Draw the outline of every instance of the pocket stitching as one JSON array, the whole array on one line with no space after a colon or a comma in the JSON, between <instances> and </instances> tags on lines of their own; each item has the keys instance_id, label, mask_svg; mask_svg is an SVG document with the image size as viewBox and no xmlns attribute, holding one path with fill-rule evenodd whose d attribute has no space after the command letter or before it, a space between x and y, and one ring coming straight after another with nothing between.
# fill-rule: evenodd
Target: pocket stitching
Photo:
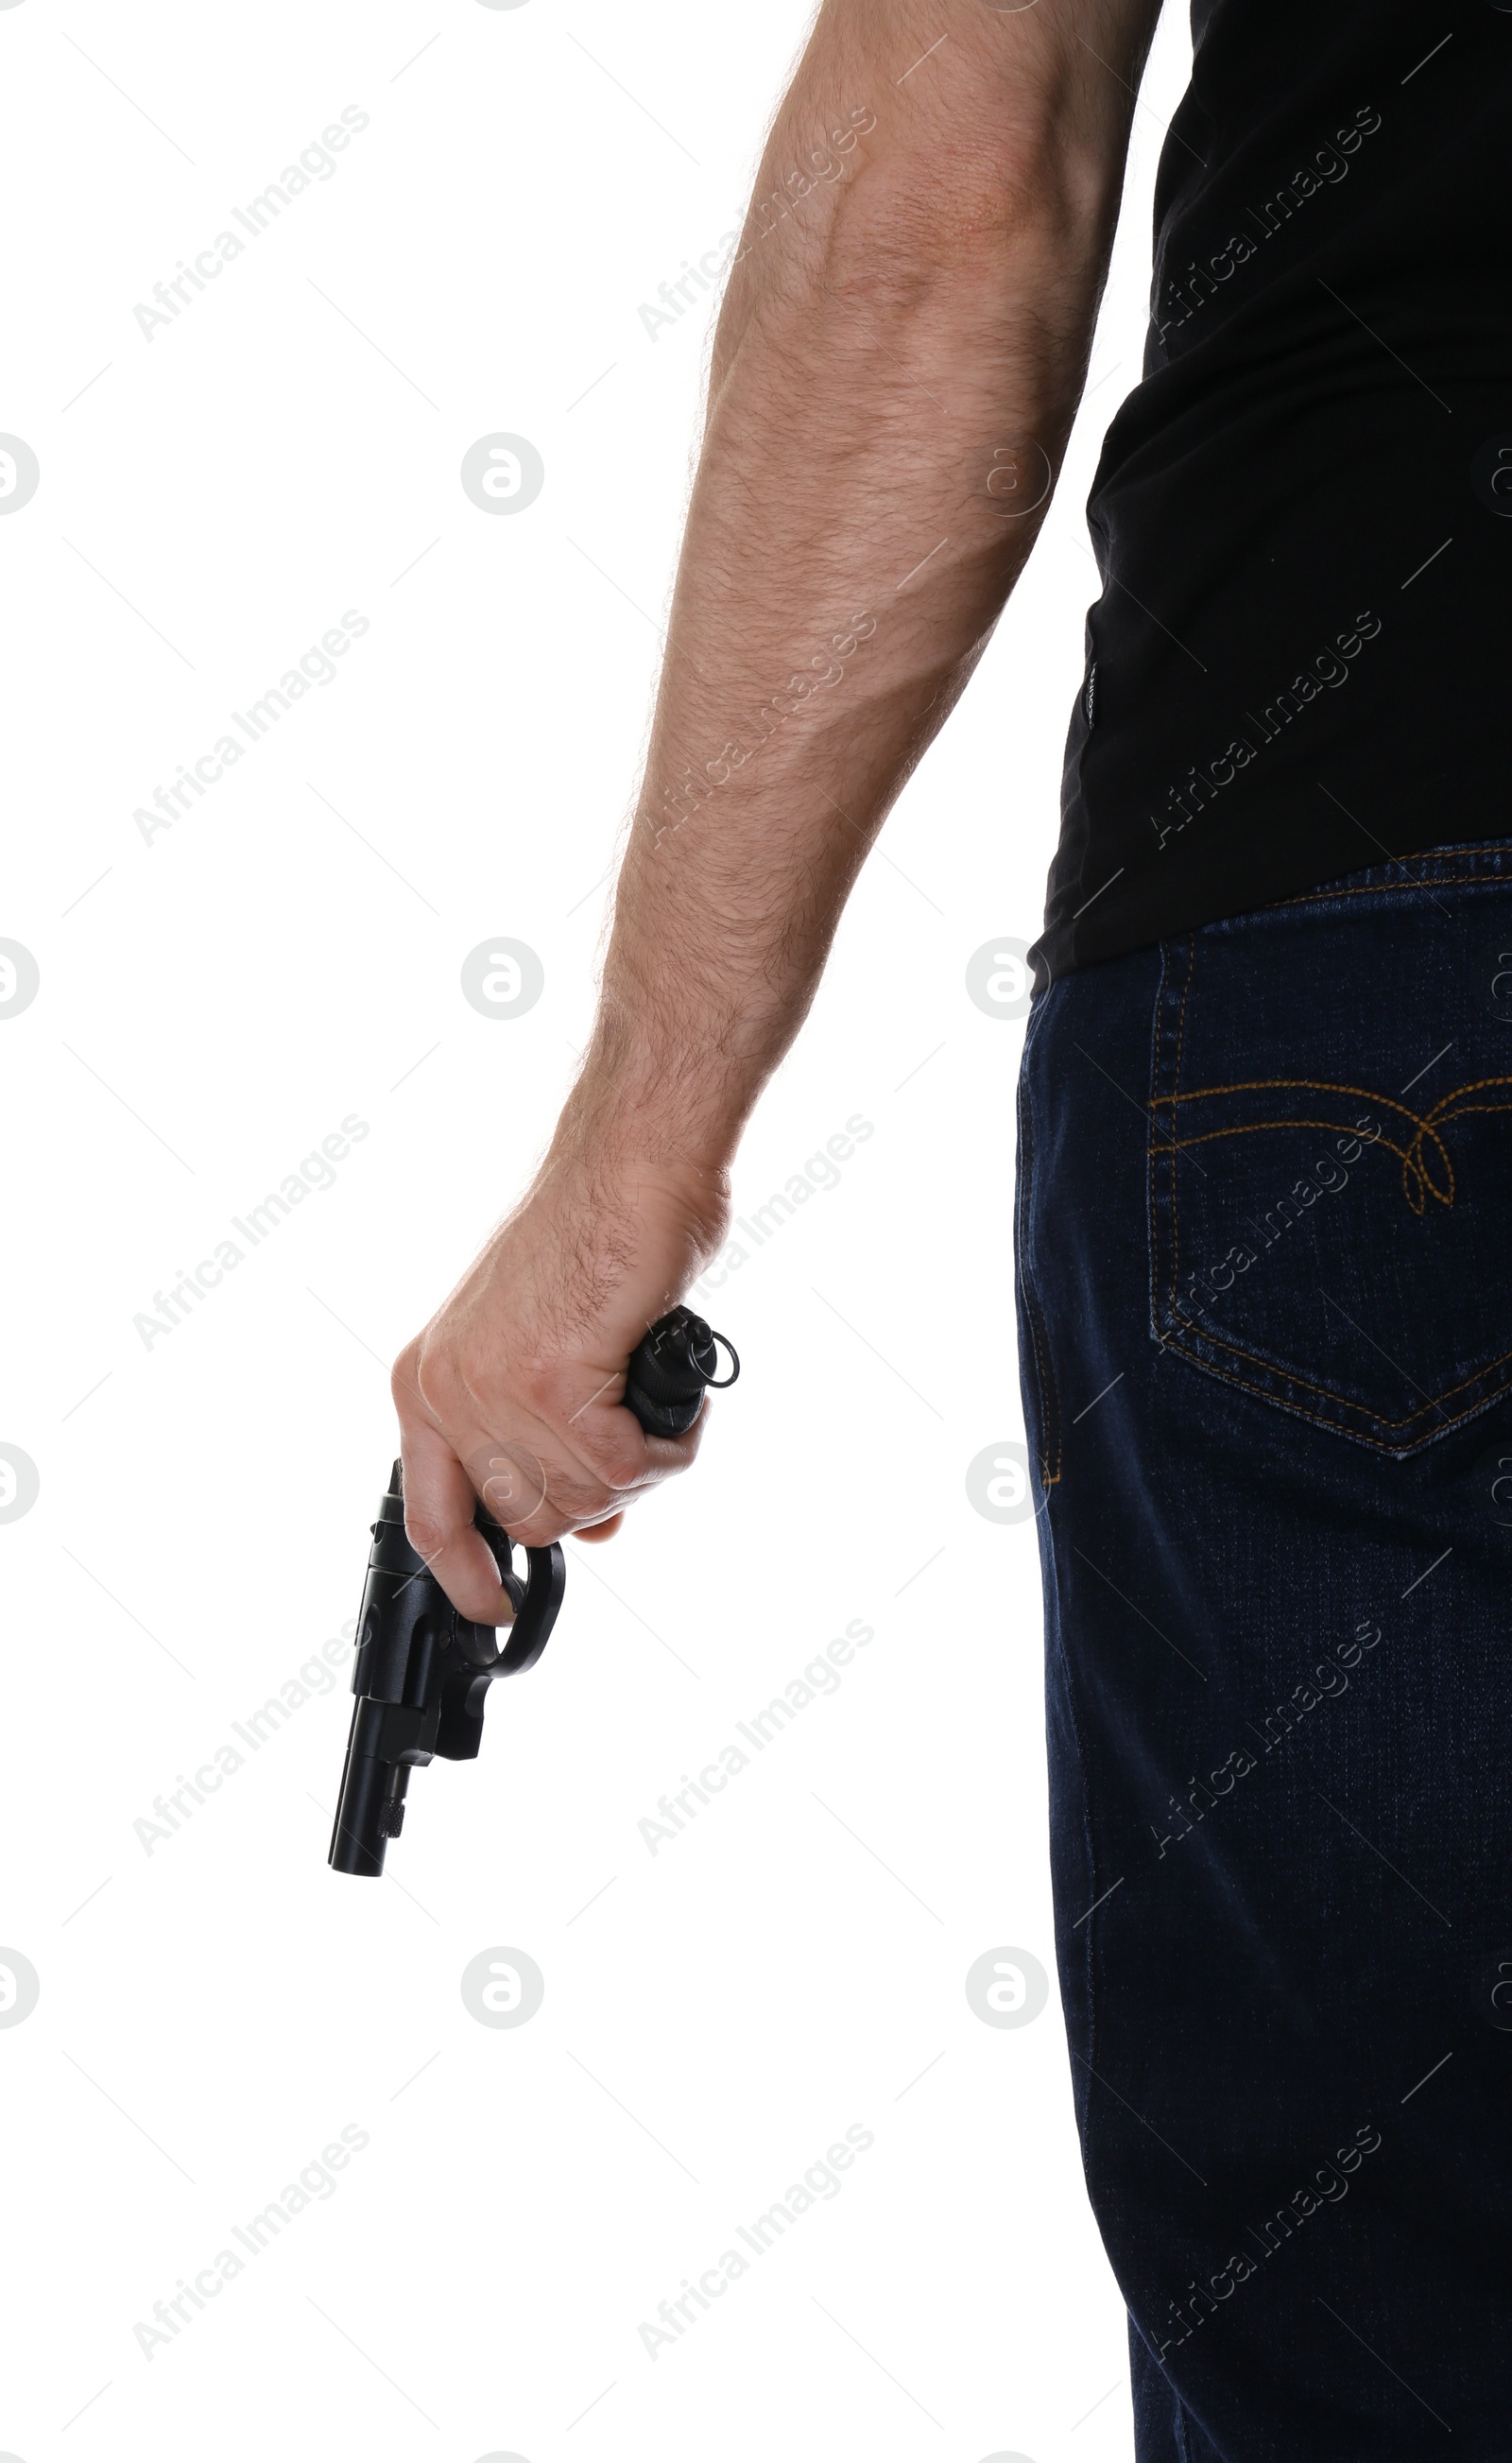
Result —
<instances>
[{"instance_id":1,"label":"pocket stitching","mask_svg":"<svg viewBox=\"0 0 1512 2463\"><path fill-rule=\"evenodd\" d=\"M1394 1459L1400 1459L1404 1452L1415 1450L1433 1439L1414 1439L1408 1446L1393 1445L1361 1429L1350 1427L1319 1411L1311 1410L1270 1386L1259 1384L1242 1376L1224 1364L1204 1360L1196 1352L1188 1349L1173 1336L1161 1336L1162 1346L1199 1368L1321 1428L1349 1437ZM1446 1434L1476 1414L1481 1404L1477 1402L1445 1418L1445 1427L1434 1432L1435 1438ZM1365 1414L1365 1406L1350 1404L1345 1398L1329 1397L1338 1402L1342 1410L1354 1410L1375 1419L1385 1426L1407 1425L1384 1421L1379 1414ZM1486 1378L1512 1359L1510 1352L1480 1374ZM1269 1363L1258 1360L1257 1364L1268 1371ZM1249 1354L1236 1352L1237 1357L1255 1358ZM1482 1402L1496 1398L1482 1397ZM1424 1408L1437 1408L1436 1404Z\"/></svg>"},{"instance_id":2,"label":"pocket stitching","mask_svg":"<svg viewBox=\"0 0 1512 2463\"><path fill-rule=\"evenodd\" d=\"M1281 1367L1262 1354L1253 1353L1220 1336L1199 1333L1199 1340L1250 1362L1285 1384L1304 1386L1337 1406L1342 1412L1352 1412L1387 1429L1406 1430L1429 1412L1438 1411L1444 1402L1489 1379L1512 1361L1512 1350L1497 1357L1456 1386L1445 1389L1398 1420L1295 1372ZM1448 1426L1468 1414L1471 1405L1449 1418ZM1174 1336L1163 1337L1171 1348L1181 1349ZM1183 1355L1203 1365L1197 1351L1185 1351ZM1186 1321L1177 1319L1189 1334L1199 1332Z\"/></svg>"},{"instance_id":3,"label":"pocket stitching","mask_svg":"<svg viewBox=\"0 0 1512 2463\"><path fill-rule=\"evenodd\" d=\"M1315 1127L1357 1135L1356 1124L1311 1121L1246 1122L1177 1140L1175 1105L1270 1088L1298 1088L1327 1094L1337 1092L1361 1098L1379 1108L1397 1112L1417 1131L1411 1147L1404 1149L1389 1139L1381 1140L1403 1161L1405 1192L1415 1212L1424 1210L1407 1185L1409 1173L1415 1173L1425 1188L1443 1203L1452 1204L1457 1191L1453 1161L1439 1132L1442 1125L1472 1113L1488 1113L1512 1109L1512 1098L1499 1103L1473 1104L1462 1099L1489 1087L1512 1085L1512 1075L1501 1073L1468 1081L1448 1091L1425 1116L1377 1091L1336 1081L1279 1077L1199 1088L1158 1099L1173 1107L1173 1132L1168 1144L1181 1148L1221 1137L1288 1127ZM1432 1186L1417 1157L1425 1141L1431 1141L1440 1157L1450 1186L1447 1198Z\"/></svg>"},{"instance_id":4,"label":"pocket stitching","mask_svg":"<svg viewBox=\"0 0 1512 2463\"><path fill-rule=\"evenodd\" d=\"M1171 1093L1154 1093L1151 1112L1169 1104L1171 1116L1169 1198L1172 1234L1169 1293L1164 1286L1158 1203L1154 1168L1156 1146L1149 1146L1152 1277L1152 1332L1159 1343L1192 1364L1333 1433L1345 1434L1389 1455L1399 1455L1403 1448L1350 1423L1351 1419L1404 1435L1432 1412L1445 1422L1428 1437L1409 1438L1409 1449L1427 1444L1475 1414L1490 1397L1482 1389L1512 1362L1510 1350L1398 1420L1215 1334L1195 1328L1177 1313L1179 1237L1177 1159L1182 1147L1220 1136L1244 1134L1269 1126L1337 1126L1310 1123L1247 1123L1183 1141L1175 1136L1178 1104L1209 1095L1290 1086L1324 1088L1326 1081L1272 1078L1181 1094L1179 1082L1189 999L1195 972L1196 934L1187 938L1187 972L1181 999ZM1459 1097L1494 1083L1512 1083L1512 1078L1476 1079L1443 1097L1426 1120L1397 1101L1367 1089L1337 1088L1406 1115L1419 1131L1415 1149L1428 1134L1438 1148L1451 1183L1448 1199L1432 1190L1441 1203L1453 1204L1455 1189L1453 1164L1433 1123L1440 1118L1458 1117L1443 1108ZM1256 1365L1272 1383L1263 1385L1245 1378L1221 1360L1207 1359L1168 1331L1172 1319L1198 1341ZM1156 1008L1156 1049L1151 1057L1157 1090L1160 1071L1160 1027L1165 1002L1168 949L1174 946L1163 942ZM1280 1389L1303 1387L1333 1406L1332 1414L1309 1407ZM1387 1140L1392 1151L1401 1156L1405 1192L1412 1153ZM1454 1396L1473 1394L1458 1411L1445 1415L1441 1406ZM1462 1107L1466 1110L1508 1109L1511 1105ZM1424 1210L1421 1197L1414 1210Z\"/></svg>"}]
</instances>

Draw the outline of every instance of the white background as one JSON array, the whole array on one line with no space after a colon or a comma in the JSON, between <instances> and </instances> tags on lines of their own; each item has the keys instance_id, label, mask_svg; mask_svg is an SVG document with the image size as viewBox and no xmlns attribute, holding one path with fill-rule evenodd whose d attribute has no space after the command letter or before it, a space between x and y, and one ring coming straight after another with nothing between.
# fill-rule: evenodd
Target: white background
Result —
<instances>
[{"instance_id":1,"label":"white background","mask_svg":"<svg viewBox=\"0 0 1512 2463\"><path fill-rule=\"evenodd\" d=\"M0 2447L30 2462L126 2455L600 2458L828 2456L1106 2463L1131 2452L1123 2314L1084 2200L1059 2010L1015 2031L983 2025L962 1991L973 1959L1009 1944L1050 1965L1035 1525L983 1519L963 1484L982 1449L1022 1437L1011 1307L1012 1094L1022 1029L971 1005L964 969L985 939L1036 932L1092 569L1081 512L1104 424L1138 373L1155 153L1190 56L1173 12L1147 79L1090 398L1041 546L961 710L906 795L852 903L816 1010L740 1157L738 1203L760 1205L856 1113L875 1126L842 1172L707 1302L746 1359L690 1482L649 1502L607 1550L571 1550L565 1616L541 1667L493 1698L481 1762L420 1773L382 1884L335 1878L324 1861L348 1718L347 1667L149 1854L133 1827L351 1619L394 1435L382 1364L434 1307L541 1150L588 1027L608 867L635 780L699 414L708 305L651 338L637 310L732 228L805 21L798 0L737 11L670 0L631 19L605 0L335 0L245 12L24 0L0 11L5 429L34 448L42 483L0 531L8 865L0 930L35 953L42 990L0 1033L7 1099L8 1351L0 1435L39 1466L40 1500L0 1531L7 1597L0 1937L40 1973L35 2013L0 2036L7 2132ZM652 1857L637 1825L853 1619L876 1639L685 1832ZM145 1347L132 1320L351 1113L370 1128L336 1172L174 1331ZM131 817L351 609L369 630L236 769L149 845ZM875 2143L767 2256L654 2360L637 2331L855 2124ZM351 104L371 123L264 235L149 341L132 313ZM350 2124L371 2142L270 2248L148 2358L134 2332ZM497 1944L527 1950L547 1977L541 2014L518 2031L481 2027L458 1991L465 1962ZM517 518L488 518L458 484L463 451L496 429L538 446L546 487ZM546 993L520 1020L482 1018L460 995L462 958L501 933L541 953Z\"/></svg>"}]
</instances>

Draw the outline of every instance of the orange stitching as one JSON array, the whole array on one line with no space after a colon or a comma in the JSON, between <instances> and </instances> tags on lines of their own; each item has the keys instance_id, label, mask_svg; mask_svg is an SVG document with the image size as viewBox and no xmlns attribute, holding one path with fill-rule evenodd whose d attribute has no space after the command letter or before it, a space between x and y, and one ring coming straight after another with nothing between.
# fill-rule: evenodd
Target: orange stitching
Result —
<instances>
[{"instance_id":1,"label":"orange stitching","mask_svg":"<svg viewBox=\"0 0 1512 2463\"><path fill-rule=\"evenodd\" d=\"M1333 899L1388 894L1442 886L1493 884L1505 886L1512 883L1512 858L1508 858L1505 869L1449 876L1436 875L1428 880L1375 883L1352 889L1338 887L1319 889L1272 903L1275 908ZM1426 861L1432 859L1420 856L1393 860L1399 861ZM1451 851L1457 855L1467 855L1476 852L1472 846Z\"/></svg>"},{"instance_id":2,"label":"orange stitching","mask_svg":"<svg viewBox=\"0 0 1512 2463\"><path fill-rule=\"evenodd\" d=\"M1402 1114L1417 1129L1412 1149L1405 1150L1384 1136L1378 1139L1402 1159L1404 1193L1419 1216L1424 1212L1424 1198L1415 1198L1407 1178L1410 1168L1441 1204L1453 1205L1457 1191L1452 1161L1433 1123L1459 1115L1445 1108L1463 1095L1492 1084L1512 1084L1512 1076L1476 1080L1441 1099L1426 1119L1395 1100L1372 1090L1327 1081L1276 1078L1179 1093L1179 1079L1188 1002L1194 975L1197 935L1188 938L1188 969L1179 1021L1177 1059L1171 1094L1157 1099L1172 1105L1172 1134L1169 1140L1173 1255L1170 1294L1160 1303L1185 1328L1193 1325L1180 1312L1177 1286L1179 1248L1176 1162L1178 1148L1253 1130L1305 1126L1339 1130L1339 1123L1304 1121L1248 1123L1177 1140L1175 1136L1177 1104L1212 1096L1289 1086L1316 1091L1347 1093ZM1213 1333L1201 1337L1214 1348L1261 1366L1274 1383L1264 1387L1206 1360L1163 1330L1158 1335L1161 1344L1200 1368L1214 1367L1242 1390L1273 1403L1282 1400L1275 1384L1305 1387L1332 1405L1337 1414L1368 1417L1390 1429L1406 1430L1458 1395L1484 1384L1512 1360L1512 1350L1500 1356L1464 1380L1398 1420L1374 1411L1297 1372L1287 1370ZM1316 1426L1334 1427L1375 1450L1392 1455L1401 1450L1362 1430L1293 1404L1291 1409ZM1447 1197L1434 1185L1422 1165L1419 1152L1425 1137L1438 1149L1450 1186ZM1350 891L1326 890L1276 903L1277 907L1328 897L1372 895L1422 884L1404 883ZM1440 880L1434 885L1475 885L1487 879L1512 883L1512 866L1506 872ZM1160 1292L1158 1210L1152 1206L1156 1288ZM1459 1111L1512 1110L1511 1102L1498 1105L1459 1105ZM1157 1017L1165 990L1165 948L1161 945L1161 980L1157 990ZM1469 1405L1447 1423L1453 1427L1475 1406ZM1153 1192L1153 1166L1156 1147L1148 1147ZM1361 1134L1351 1123L1346 1133L1356 1138Z\"/></svg>"},{"instance_id":3,"label":"orange stitching","mask_svg":"<svg viewBox=\"0 0 1512 2463\"><path fill-rule=\"evenodd\" d=\"M1451 1207L1458 1191L1452 1164L1436 1131L1427 1130L1441 1157L1449 1182L1447 1195L1434 1184L1417 1155L1421 1134L1411 1148L1403 1148L1382 1132L1370 1144L1383 1144L1403 1162L1403 1193L1414 1211L1420 1216L1426 1211L1421 1193L1415 1193L1415 1184L1434 1195L1438 1202ZM1350 1125L1335 1122L1303 1119L1242 1123L1172 1142L1175 1146L1181 1147L1261 1131L1304 1127L1329 1130L1358 1139L1359 1132ZM1483 1108L1512 1109L1512 1105ZM1409 1183L1409 1172L1414 1174L1415 1183Z\"/></svg>"},{"instance_id":4,"label":"orange stitching","mask_svg":"<svg viewBox=\"0 0 1512 2463\"><path fill-rule=\"evenodd\" d=\"M1441 1098L1428 1117L1430 1121L1438 1118L1449 1104L1455 1101L1458 1096L1479 1091L1484 1087L1496 1085L1512 1085L1512 1076L1502 1074L1467 1082Z\"/></svg>"},{"instance_id":5,"label":"orange stitching","mask_svg":"<svg viewBox=\"0 0 1512 2463\"><path fill-rule=\"evenodd\" d=\"M1505 1110L1512 1107L1505 1103L1498 1105L1474 1105L1461 1102L1458 1098L1486 1087L1512 1083L1512 1079L1503 1074L1468 1083L1448 1093L1435 1106L1415 1143L1414 1150L1415 1160L1424 1135L1431 1136L1442 1148L1436 1130L1427 1123L1458 1118L1470 1112Z\"/></svg>"},{"instance_id":6,"label":"orange stitching","mask_svg":"<svg viewBox=\"0 0 1512 2463\"><path fill-rule=\"evenodd\" d=\"M1221 1374L1241 1389L1274 1404L1282 1401L1272 1389L1258 1385L1226 1370L1220 1370ZM1341 1431L1378 1450L1394 1455L1401 1450L1360 1429L1349 1428ZM1162 1347L1172 1350L1199 1367L1206 1368L1212 1366L1170 1336L1162 1336ZM1329 1389L1315 1386L1311 1389L1320 1392L1348 1411L1364 1412L1365 1406L1351 1404L1342 1397L1331 1394ZM1283 1403L1281 1407L1289 1407L1315 1426L1324 1427L1334 1426L1320 1414L1310 1413L1298 1405L1287 1406ZM1393 1422L1387 1420L1383 1424L1389 1427L1407 1427L1409 1422ZM1452 1427L1468 1414L1462 1412L1447 1424ZM1290 1382L1309 1384L1310 1381L1303 1379ZM1241 1357L1253 1358L1258 1356L1241 1352ZM1264 1361L1258 1361L1258 1364L1268 1366ZM1492 1366L1503 1364L1496 1362ZM1482 1374L1489 1375L1489 1369Z\"/></svg>"},{"instance_id":7,"label":"orange stitching","mask_svg":"<svg viewBox=\"0 0 1512 2463\"><path fill-rule=\"evenodd\" d=\"M1317 1392L1348 1410L1357 1411L1393 1428L1405 1428L1443 1403L1481 1382L1512 1360L1512 1351L1501 1355L1457 1385L1425 1402L1418 1409L1397 1420L1362 1404L1354 1404L1334 1389L1325 1386L1294 1370L1279 1367L1263 1355L1255 1354L1217 1334L1208 1334L1204 1338L1215 1345L1266 1368L1271 1375Z\"/></svg>"},{"instance_id":8,"label":"orange stitching","mask_svg":"<svg viewBox=\"0 0 1512 2463\"><path fill-rule=\"evenodd\" d=\"M1281 1087L1300 1087L1315 1091L1335 1092L1355 1095L1399 1112L1416 1124L1421 1124L1424 1117L1393 1099L1387 1098L1376 1091L1340 1081L1324 1081L1285 1077L1275 1077L1191 1090L1175 1100L1192 1101L1214 1096ZM1512 1079L1480 1080L1473 1083L1508 1082Z\"/></svg>"},{"instance_id":9,"label":"orange stitching","mask_svg":"<svg viewBox=\"0 0 1512 2463\"><path fill-rule=\"evenodd\" d=\"M1294 1117L1280 1120L1240 1123L1204 1132L1195 1132L1180 1140L1170 1142L1182 1148L1226 1137L1247 1134L1252 1130L1306 1127L1359 1137L1352 1125L1331 1121ZM1370 1144L1386 1144L1393 1153L1400 1155L1410 1151L1397 1145L1383 1132Z\"/></svg>"},{"instance_id":10,"label":"orange stitching","mask_svg":"<svg viewBox=\"0 0 1512 2463\"><path fill-rule=\"evenodd\" d=\"M1458 1119L1474 1113L1486 1114L1512 1110L1512 1101L1500 1103L1471 1104L1458 1104L1453 1112L1443 1113L1438 1117L1448 1120ZM1434 1137L1436 1144L1439 1143L1436 1131L1430 1129L1427 1134ZM1488 1080L1480 1082L1492 1083L1508 1081ZM1453 1191L1448 1202L1453 1203Z\"/></svg>"},{"instance_id":11,"label":"orange stitching","mask_svg":"<svg viewBox=\"0 0 1512 2463\"><path fill-rule=\"evenodd\" d=\"M1449 1184L1449 1195L1440 1201L1452 1205L1456 1191L1452 1160L1432 1123L1454 1096L1444 1097L1426 1119L1396 1101L1372 1090L1333 1081L1318 1081L1286 1078L1272 1078L1196 1090L1173 1101L1190 1101L1251 1091L1288 1088L1352 1094L1380 1107L1394 1110L1415 1125L1417 1134L1408 1154L1389 1140L1383 1141L1403 1158L1403 1193L1414 1211L1420 1215L1425 1208L1410 1184L1409 1173L1415 1173L1425 1188L1439 1196L1420 1160L1420 1150L1425 1135L1436 1145ZM1274 1126L1285 1123L1241 1123L1235 1130L1203 1133L1207 1136L1241 1133L1245 1126ZM1298 1122L1293 1125L1337 1127L1342 1124ZM1506 1083L1512 1080L1501 1079L1477 1081L1473 1084ZM1356 1138L1362 1133L1352 1124L1346 1133ZM1473 1091L1469 1086L1453 1093Z\"/></svg>"},{"instance_id":12,"label":"orange stitching","mask_svg":"<svg viewBox=\"0 0 1512 2463\"><path fill-rule=\"evenodd\" d=\"M1435 1124L1472 1113L1512 1110L1512 1103L1472 1105L1462 1098L1489 1087L1512 1085L1512 1075L1501 1073L1463 1083L1439 1099L1426 1117L1379 1092L1340 1082L1286 1078L1272 1078L1188 1091L1187 1095L1172 1094L1171 1102L1190 1101L1243 1092L1285 1087L1355 1095L1382 1108L1397 1111L1417 1129L1411 1149L1405 1151L1387 1138L1371 1142L1385 1143L1404 1160L1404 1192L1416 1212L1424 1211L1407 1184L1409 1170L1442 1203L1453 1204L1457 1191L1452 1161ZM1420 1151L1425 1139L1430 1139L1437 1150L1450 1186L1447 1197L1436 1188L1422 1163ZM1199 1133L1180 1141L1172 1138L1172 1144L1195 1144L1223 1135L1243 1133L1248 1128L1285 1127L1286 1123L1238 1123L1234 1129ZM1288 1125L1329 1128L1353 1136L1361 1134L1355 1125L1298 1120Z\"/></svg>"},{"instance_id":13,"label":"orange stitching","mask_svg":"<svg viewBox=\"0 0 1512 2463\"><path fill-rule=\"evenodd\" d=\"M1410 861L1430 862L1466 856L1475 857L1493 851L1500 851L1507 842L1503 839L1481 839L1473 841L1450 842L1409 851L1401 858L1393 858L1393 861ZM1508 846L1508 855L1512 858L1512 846Z\"/></svg>"}]
</instances>

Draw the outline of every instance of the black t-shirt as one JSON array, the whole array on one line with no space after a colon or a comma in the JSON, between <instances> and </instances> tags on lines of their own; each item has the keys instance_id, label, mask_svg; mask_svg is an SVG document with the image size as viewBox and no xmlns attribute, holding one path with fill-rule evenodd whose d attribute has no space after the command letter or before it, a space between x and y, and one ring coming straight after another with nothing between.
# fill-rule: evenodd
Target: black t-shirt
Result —
<instances>
[{"instance_id":1,"label":"black t-shirt","mask_svg":"<svg viewBox=\"0 0 1512 2463\"><path fill-rule=\"evenodd\" d=\"M1512 0L1194 0L1194 76L1172 122L1157 175L1152 317L1142 380L1110 426L1088 511L1105 590L1089 615L1087 670L1066 750L1062 830L1035 966L1037 981L1431 846L1512 834L1507 755L1512 683Z\"/></svg>"}]
</instances>

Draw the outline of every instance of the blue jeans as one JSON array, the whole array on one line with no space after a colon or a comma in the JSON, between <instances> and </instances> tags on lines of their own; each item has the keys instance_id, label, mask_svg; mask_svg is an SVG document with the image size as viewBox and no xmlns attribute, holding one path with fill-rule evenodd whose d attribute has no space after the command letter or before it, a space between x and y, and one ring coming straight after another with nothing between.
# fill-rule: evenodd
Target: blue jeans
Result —
<instances>
[{"instance_id":1,"label":"blue jeans","mask_svg":"<svg viewBox=\"0 0 1512 2463\"><path fill-rule=\"evenodd\" d=\"M1512 839L1411 859L1063 978L1035 1000L1023 1058L1017 1232L1023 1382L1044 1566L1057 1952L1088 2191L1130 2315L1138 2463L1502 2463L1512 2452Z\"/></svg>"}]
</instances>

